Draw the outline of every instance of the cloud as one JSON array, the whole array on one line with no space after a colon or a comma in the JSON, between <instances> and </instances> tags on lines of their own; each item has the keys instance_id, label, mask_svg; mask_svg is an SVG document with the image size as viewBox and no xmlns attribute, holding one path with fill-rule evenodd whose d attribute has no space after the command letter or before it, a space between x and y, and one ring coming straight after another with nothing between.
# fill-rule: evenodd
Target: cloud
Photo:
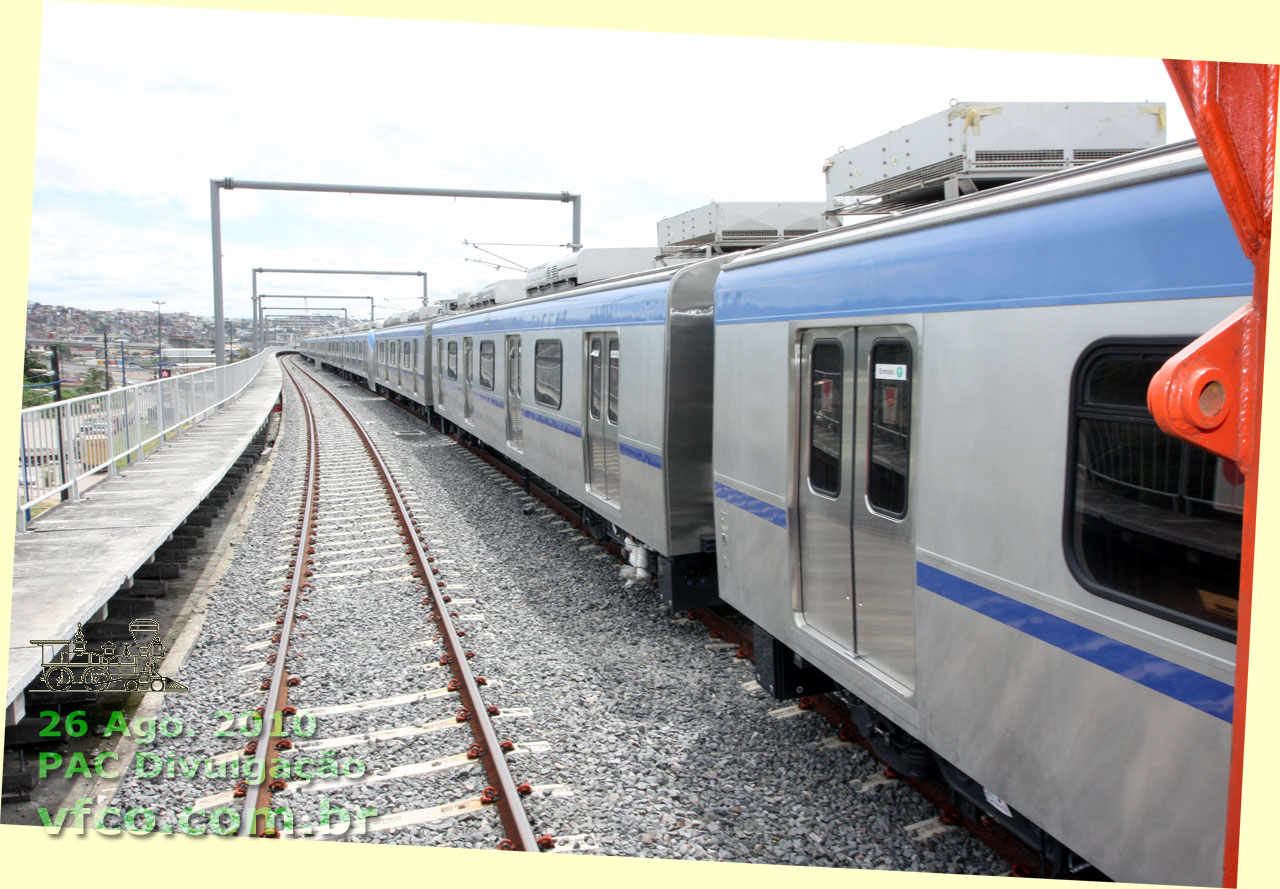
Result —
<instances>
[{"instance_id":1,"label":"cloud","mask_svg":"<svg viewBox=\"0 0 1280 889\"><path fill-rule=\"evenodd\" d=\"M212 315L208 180L222 178L581 193L584 242L596 246L654 246L657 221L716 200L823 201L822 161L842 146L851 146L945 108L948 100L1164 101L1170 105L1170 138L1190 135L1159 61L848 44L143 7L48 3L43 25L31 273L32 298L127 302L163 292L184 310ZM221 193L227 315L247 314L252 267L384 268L430 272L432 295L443 296L512 274L465 261L483 257L462 240L562 244L570 240L569 207L556 203L270 193L241 190ZM563 247L492 248L526 266L558 257ZM404 300L407 278L360 282L384 299ZM347 288L350 280L316 278L311 287Z\"/></svg>"}]
</instances>

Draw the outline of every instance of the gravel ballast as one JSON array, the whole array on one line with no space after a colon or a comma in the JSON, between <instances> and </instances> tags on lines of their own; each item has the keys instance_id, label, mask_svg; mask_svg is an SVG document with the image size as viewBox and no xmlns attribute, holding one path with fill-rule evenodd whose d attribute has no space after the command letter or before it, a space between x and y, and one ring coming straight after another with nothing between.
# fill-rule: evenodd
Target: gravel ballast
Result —
<instances>
[{"instance_id":1,"label":"gravel ballast","mask_svg":"<svg viewBox=\"0 0 1280 889\"><path fill-rule=\"evenodd\" d=\"M651 589L625 590L618 563L540 503L526 513L530 501L517 486L420 420L357 385L320 373L370 431L414 512L474 656L472 671L486 677L485 700L503 711L494 720L499 736L518 745L508 761L515 780L536 788L524 802L535 833L558 837L558 849L612 855L981 874L1004 873L1008 865L960 829L917 840L905 828L937 816L937 810L900 782L870 782L883 768L860 747L835 741L832 728L813 712L780 719L769 712L783 707L754 685L752 666L696 622L672 618ZM383 510L382 497L356 494L361 470L322 453L320 532L342 531L341 544L318 544L314 583L297 646L302 684L290 692L291 703L308 711L437 689L449 679L417 582L410 578L395 531L364 532L357 514ZM159 715L181 720L183 732L137 748L162 762L169 755L204 761L242 746L244 737L216 737L228 718L260 705L266 668L245 671L275 647L245 649L271 637L283 578L302 485L303 436L297 395L286 381L285 418L270 478L234 559L210 603L198 642L180 676L192 692L166 695ZM274 802L291 807L296 824L316 825L325 811L377 808L379 817L466 799L487 784L482 768L474 764L310 793L292 787ZM446 721L459 704L453 695L315 717L314 735L285 755L291 762L320 754L306 746L322 739ZM449 727L331 749L372 774L463 754L473 739L465 727ZM158 825L171 824L198 798L229 790L235 781L217 776L139 778L130 764L113 805L154 811ZM346 831L341 840L493 848L503 831L495 813L489 810L386 830ZM321 435L340 434L336 420L321 420Z\"/></svg>"}]
</instances>

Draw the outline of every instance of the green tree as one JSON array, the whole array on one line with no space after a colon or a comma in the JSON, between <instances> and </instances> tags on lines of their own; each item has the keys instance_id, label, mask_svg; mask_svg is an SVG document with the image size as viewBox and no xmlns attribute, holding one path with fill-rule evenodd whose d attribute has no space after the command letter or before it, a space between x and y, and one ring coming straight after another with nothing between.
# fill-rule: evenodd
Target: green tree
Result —
<instances>
[{"instance_id":1,"label":"green tree","mask_svg":"<svg viewBox=\"0 0 1280 889\"><path fill-rule=\"evenodd\" d=\"M80 386L70 389L64 387L64 398L70 398L102 391L106 388L106 373L100 368L91 368L85 376Z\"/></svg>"},{"instance_id":2,"label":"green tree","mask_svg":"<svg viewBox=\"0 0 1280 889\"><path fill-rule=\"evenodd\" d=\"M52 389L28 389L24 388L22 395L22 407L25 408L50 403L53 398L53 393Z\"/></svg>"},{"instance_id":3,"label":"green tree","mask_svg":"<svg viewBox=\"0 0 1280 889\"><path fill-rule=\"evenodd\" d=\"M40 353L27 350L24 355L24 369L23 374L24 384L32 384L48 379L48 366L42 359Z\"/></svg>"},{"instance_id":4,"label":"green tree","mask_svg":"<svg viewBox=\"0 0 1280 889\"><path fill-rule=\"evenodd\" d=\"M52 373L43 359L47 353L40 351L25 351L24 358L22 408L43 404L52 401L53 394L51 388L25 388L50 383L52 379Z\"/></svg>"}]
</instances>

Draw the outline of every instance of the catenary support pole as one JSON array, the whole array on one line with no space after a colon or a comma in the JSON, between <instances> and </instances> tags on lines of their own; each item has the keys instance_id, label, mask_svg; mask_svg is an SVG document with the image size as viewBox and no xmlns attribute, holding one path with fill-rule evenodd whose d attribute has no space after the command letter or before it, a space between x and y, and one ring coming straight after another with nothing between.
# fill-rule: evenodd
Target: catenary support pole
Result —
<instances>
[{"instance_id":1,"label":"catenary support pole","mask_svg":"<svg viewBox=\"0 0 1280 889\"><path fill-rule=\"evenodd\" d=\"M219 181L211 179L210 186L213 268L214 298L215 356L215 366L223 366L225 362L225 344L221 246ZM222 399L222 393L218 392L218 400Z\"/></svg>"},{"instance_id":2,"label":"catenary support pole","mask_svg":"<svg viewBox=\"0 0 1280 889\"><path fill-rule=\"evenodd\" d=\"M555 193L493 190L417 188L406 187L240 180L229 178L210 180L216 363L219 367L225 363L225 343L223 325L223 292L222 281L219 189L244 189L357 194L370 194L491 199L555 201L572 204L572 236L570 248L576 250L581 247L581 195L563 191ZM418 272L424 279L423 305L427 299L427 281L425 273ZM260 271L292 271L282 270L254 269L255 276ZM377 274L365 272L350 273Z\"/></svg>"}]
</instances>

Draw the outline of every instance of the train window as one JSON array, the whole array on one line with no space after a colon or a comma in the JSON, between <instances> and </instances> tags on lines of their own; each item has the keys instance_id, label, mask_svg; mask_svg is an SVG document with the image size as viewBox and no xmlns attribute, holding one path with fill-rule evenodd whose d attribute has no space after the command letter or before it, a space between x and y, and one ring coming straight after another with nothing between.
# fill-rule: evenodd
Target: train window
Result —
<instances>
[{"instance_id":1,"label":"train window","mask_svg":"<svg viewBox=\"0 0 1280 889\"><path fill-rule=\"evenodd\" d=\"M897 518L905 517L908 500L908 472L909 468L912 370L912 352L910 344L902 339L878 340L873 344L870 357L869 432L866 491L869 505L879 512Z\"/></svg>"},{"instance_id":2,"label":"train window","mask_svg":"<svg viewBox=\"0 0 1280 889\"><path fill-rule=\"evenodd\" d=\"M602 339L599 335L590 337L588 349L589 357L589 411L591 419L599 419L601 415L602 377Z\"/></svg>"},{"instance_id":3,"label":"train window","mask_svg":"<svg viewBox=\"0 0 1280 889\"><path fill-rule=\"evenodd\" d=\"M535 367L534 394L536 402L556 409L560 409L562 398L562 346L560 340L537 340L535 344Z\"/></svg>"},{"instance_id":4,"label":"train window","mask_svg":"<svg viewBox=\"0 0 1280 889\"><path fill-rule=\"evenodd\" d=\"M809 442L809 482L813 490L832 497L839 495L842 439L842 411L843 349L839 341L817 341L813 347L811 357L811 400Z\"/></svg>"},{"instance_id":5,"label":"train window","mask_svg":"<svg viewBox=\"0 0 1280 889\"><path fill-rule=\"evenodd\" d=\"M457 341L447 343L447 375L450 380L457 380Z\"/></svg>"},{"instance_id":6,"label":"train window","mask_svg":"<svg viewBox=\"0 0 1280 889\"><path fill-rule=\"evenodd\" d=\"M608 344L609 363L608 368L608 397L607 420L611 425L618 425L618 394L619 372L619 345L617 337L609 337Z\"/></svg>"},{"instance_id":7,"label":"train window","mask_svg":"<svg viewBox=\"0 0 1280 889\"><path fill-rule=\"evenodd\" d=\"M490 390L494 389L495 356L495 346L492 340L481 341L479 353L479 386Z\"/></svg>"},{"instance_id":8,"label":"train window","mask_svg":"<svg viewBox=\"0 0 1280 889\"><path fill-rule=\"evenodd\" d=\"M1073 378L1064 546L1073 574L1091 592L1225 639L1234 639L1237 619L1244 481L1235 464L1160 432L1146 406L1146 390L1152 376L1186 340L1102 341L1083 353Z\"/></svg>"}]
</instances>

